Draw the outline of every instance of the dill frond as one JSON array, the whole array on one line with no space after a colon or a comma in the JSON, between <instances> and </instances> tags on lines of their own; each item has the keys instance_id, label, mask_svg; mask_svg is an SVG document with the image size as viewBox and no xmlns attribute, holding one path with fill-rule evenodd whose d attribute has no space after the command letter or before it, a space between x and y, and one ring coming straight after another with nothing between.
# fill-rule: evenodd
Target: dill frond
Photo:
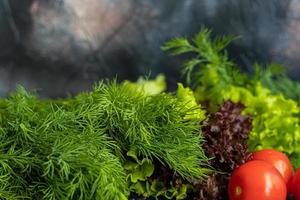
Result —
<instances>
[{"instance_id":1,"label":"dill frond","mask_svg":"<svg viewBox=\"0 0 300 200\"><path fill-rule=\"evenodd\" d=\"M244 75L239 72L235 64L229 60L227 53L225 49L230 43L238 37L227 36L212 38L212 32L208 29L203 29L190 41L185 38L176 38L166 43L161 49L168 52L172 55L187 54L187 53L193 56L185 62L183 64L182 74L186 77L187 83L193 87L193 88L198 87L197 89L210 96L209 98L216 99L218 103L222 103L222 91L230 86L239 82L244 81Z\"/></svg>"}]
</instances>

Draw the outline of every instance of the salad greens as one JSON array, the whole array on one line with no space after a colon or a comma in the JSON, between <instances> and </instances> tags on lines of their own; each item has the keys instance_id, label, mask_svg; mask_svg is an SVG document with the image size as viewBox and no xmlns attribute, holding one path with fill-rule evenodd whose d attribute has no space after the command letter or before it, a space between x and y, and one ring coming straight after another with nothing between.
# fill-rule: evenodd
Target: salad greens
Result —
<instances>
[{"instance_id":1,"label":"salad greens","mask_svg":"<svg viewBox=\"0 0 300 200\"><path fill-rule=\"evenodd\" d=\"M216 171L210 174L208 178L204 181L197 181L192 185L197 188L198 194L197 199L206 200L227 200L228 189L228 185L231 174L237 167L247 162L251 156L247 145L250 132L252 128L252 120L249 116L241 114L246 107L240 103L234 103L230 101L225 101L220 107L217 112L211 113L209 118L202 128L202 132L205 139L205 142L203 146L206 154L211 158L210 163Z\"/></svg>"},{"instance_id":2,"label":"salad greens","mask_svg":"<svg viewBox=\"0 0 300 200\"><path fill-rule=\"evenodd\" d=\"M275 66L269 70L264 72L259 70L258 66L256 66L256 74L251 76L241 72L236 64L230 61L224 48L235 38L231 37L218 37L212 40L211 31L204 29L190 41L185 38L178 38L166 43L162 49L169 52L174 55L189 53L193 55L191 59L183 64L183 70L186 75L188 83L192 83L192 87L195 88L197 100L200 102L208 102L211 110L215 110L224 100L230 100L236 103L243 103L246 107L243 114L249 114L253 119L253 128L250 134L249 141L249 150L255 150L265 148L273 148L288 154L291 158L295 155L300 155L300 147L299 106L295 100L287 98L292 96L290 95L284 96L278 93L279 89L272 88L273 90L268 89L267 83L274 82L270 77L277 72Z\"/></svg>"},{"instance_id":3,"label":"salad greens","mask_svg":"<svg viewBox=\"0 0 300 200\"><path fill-rule=\"evenodd\" d=\"M130 157L129 158L124 165L127 175L128 186L132 194L137 195L142 198L153 198L158 200L163 198L164 199L184 199L187 197L188 189L191 189L193 187L189 184L181 184L179 185L174 182L170 181L167 185L164 180L159 176L166 176L166 173L157 172L157 168L159 168L159 164L154 165L150 159L144 158L141 160L137 157L135 152L130 151L126 154ZM169 178L173 176L169 176Z\"/></svg>"},{"instance_id":4,"label":"salad greens","mask_svg":"<svg viewBox=\"0 0 300 200\"><path fill-rule=\"evenodd\" d=\"M131 82L127 80L123 82L123 84L128 85L132 87L132 89L140 90L141 91L146 95L152 95L159 94L165 91L167 86L166 87L165 77L163 74L159 74L154 80L145 79L144 77L140 77L136 82Z\"/></svg>"}]
</instances>

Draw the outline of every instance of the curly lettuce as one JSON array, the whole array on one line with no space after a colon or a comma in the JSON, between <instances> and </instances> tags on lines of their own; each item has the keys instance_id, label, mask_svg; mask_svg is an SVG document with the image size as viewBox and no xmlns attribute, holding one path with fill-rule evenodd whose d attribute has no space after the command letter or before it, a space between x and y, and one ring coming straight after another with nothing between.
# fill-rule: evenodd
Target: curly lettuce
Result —
<instances>
[{"instance_id":1,"label":"curly lettuce","mask_svg":"<svg viewBox=\"0 0 300 200\"><path fill-rule=\"evenodd\" d=\"M230 100L236 103L239 102L243 103L246 107L243 114L249 114L253 119L253 128L250 134L249 143L249 149L252 150L271 148L287 153L293 161L300 153L300 132L299 123L300 109L296 101L287 97L280 93L274 93L262 84L266 82L266 77L271 77L271 71L266 72L264 76L250 75L241 72L236 64L230 61L225 48L234 38L225 36L212 39L210 30L204 29L190 41L185 38L177 38L168 42L164 45L163 50L169 51L171 54L176 55L188 53L193 53L194 57L191 58L183 64L183 72L186 74L187 80L195 90L197 101L204 101L209 104L209 110L214 111L220 104L226 100ZM296 158L293 166L297 166L298 162ZM277 80L272 80L273 84ZM254 71L263 71L255 69ZM253 67L258 67L258 64Z\"/></svg>"}]
</instances>

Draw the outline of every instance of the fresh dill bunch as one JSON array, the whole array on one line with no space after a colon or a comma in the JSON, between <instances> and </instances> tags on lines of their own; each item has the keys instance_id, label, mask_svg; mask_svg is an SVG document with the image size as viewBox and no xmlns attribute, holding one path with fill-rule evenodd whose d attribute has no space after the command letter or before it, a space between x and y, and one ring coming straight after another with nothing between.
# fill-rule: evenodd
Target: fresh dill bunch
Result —
<instances>
[{"instance_id":1,"label":"fresh dill bunch","mask_svg":"<svg viewBox=\"0 0 300 200\"><path fill-rule=\"evenodd\" d=\"M99 106L97 113L98 113L99 125L105 132L109 136L113 138L121 149L126 153L131 150L136 152L136 155L152 159L155 158L167 165L176 172L186 178L194 177L195 178L202 178L208 173L207 160L201 146L203 142L202 136L196 133L199 131L199 118L185 119L186 115L190 114L195 108L185 106L186 102L183 102L171 94L164 93L153 95L145 95L142 90L136 90L127 84L118 84L115 82L108 84L101 82L95 86L94 91L77 96L77 102L93 102Z\"/></svg>"},{"instance_id":2,"label":"fresh dill bunch","mask_svg":"<svg viewBox=\"0 0 300 200\"><path fill-rule=\"evenodd\" d=\"M127 158L126 153L133 150L138 157L158 160L184 178L203 178L210 170L208 163L202 148L203 138L198 134L200 121L206 116L196 104L191 92L181 86L181 96L188 92L189 98L180 98L168 93L150 94L143 90L138 90L131 84L118 84L114 81L110 83L101 82L96 84L93 91L81 93L76 96L61 100L41 100L21 87L8 98L0 102L0 168L0 199L14 199L71 200L99 199L110 200L126 200L129 195L129 191L124 164Z\"/></svg>"},{"instance_id":3,"label":"fresh dill bunch","mask_svg":"<svg viewBox=\"0 0 300 200\"><path fill-rule=\"evenodd\" d=\"M129 194L126 181L125 173L120 159L112 153L111 148L115 146L114 142L107 136L99 126L98 119L94 119L93 107L85 104L73 106L61 106L62 103L57 104L53 103L45 103L39 100L33 95L28 94L24 89L20 88L6 101L1 117L0 131L1 137L1 146L0 165L2 169L0 176L0 183L5 182L4 186L0 188L4 188L6 192L0 193L0 197L12 193L11 197L16 197L16 199L43 199L47 200L66 199L114 199L125 200ZM72 105L71 100L68 105ZM17 196L25 196L20 198Z\"/></svg>"}]
</instances>

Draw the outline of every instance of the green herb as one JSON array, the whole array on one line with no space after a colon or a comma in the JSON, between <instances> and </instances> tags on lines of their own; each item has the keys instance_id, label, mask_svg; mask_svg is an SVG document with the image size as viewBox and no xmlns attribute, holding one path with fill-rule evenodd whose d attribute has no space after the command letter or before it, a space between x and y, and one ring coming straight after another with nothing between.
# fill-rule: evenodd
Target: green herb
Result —
<instances>
[{"instance_id":1,"label":"green herb","mask_svg":"<svg viewBox=\"0 0 300 200\"><path fill-rule=\"evenodd\" d=\"M133 151L132 149L126 154L132 159L127 159L124 166L127 171L130 191L134 194L136 194L143 199L151 197L157 199L184 199L187 197L188 189L192 189L192 186L188 184L188 181L184 181L187 182L183 184L177 184L183 181L178 175L180 172L175 170L175 174L171 169L173 169L172 166L163 166L163 163L160 163L156 160L161 160L161 158L156 157L155 159L156 161L154 166L151 160L142 155L139 160L136 149L136 146ZM186 110L182 115L181 112L177 111L177 114L182 116L182 120L187 121L194 121L197 125L199 127L200 122L206 118L205 113L197 103L193 94L192 90L188 88L184 88L182 84L178 84L178 88L176 94L177 100L180 105L180 109ZM194 148L196 149L202 146L202 142L197 144L191 141L191 145L195 144ZM183 148L179 144L171 151L177 151L176 148ZM164 136L156 142L162 141L169 136ZM159 127L157 127L156 132L160 133ZM185 143L185 139L181 138L180 141ZM160 167L164 169L164 171L159 171ZM171 129L169 126L166 130ZM199 129L195 131L199 133ZM191 155L186 154L186 157ZM180 160L176 161L180 163ZM161 124L160 126L165 126ZM170 148L166 147L164 144L165 148Z\"/></svg>"},{"instance_id":2,"label":"green herb","mask_svg":"<svg viewBox=\"0 0 300 200\"><path fill-rule=\"evenodd\" d=\"M172 94L163 93L159 94L150 94L143 90L138 90L130 84L104 83L96 84L93 91L82 93L73 98L58 100L40 100L34 95L27 92L21 87L7 99L0 101L0 199L43 199L47 200L76 199L91 199L124 200L128 198L130 190L126 177L128 177L128 162L127 152L135 152L137 157L142 157L142 167L137 167L130 177L135 180L141 180L141 175L147 177L151 174L152 169L151 160L156 159L173 170L184 178L204 178L208 171L208 160L199 144L203 143L202 137L196 134L199 128L198 118L185 118L196 108L192 108Z\"/></svg>"},{"instance_id":3,"label":"green herb","mask_svg":"<svg viewBox=\"0 0 300 200\"><path fill-rule=\"evenodd\" d=\"M26 199L45 199L49 200L62 199L126 199L128 191L125 179L125 174L120 159L114 155L110 149L117 147L111 139L106 135L99 125L99 120L95 114L97 105L90 105L89 110L87 104L78 104L73 107L63 108L53 104L46 104L38 100L23 89L19 87L18 91L5 101L6 107L1 114L1 152L0 159L2 180L0 181L5 191L0 198L5 198L5 192L12 192L17 196L21 196Z\"/></svg>"},{"instance_id":4,"label":"green herb","mask_svg":"<svg viewBox=\"0 0 300 200\"><path fill-rule=\"evenodd\" d=\"M199 99L201 94L202 95L200 100L209 99L213 99L215 102L222 103L223 99L223 91L225 90L233 84L244 79L243 75L238 72L234 63L229 60L227 53L224 49L235 38L227 36L223 37L218 37L214 40L211 39L211 31L207 29L203 29L200 33L195 36L191 42L185 38L178 38L166 43L162 48L163 50L168 51L173 55L177 55L185 53L191 53L195 56L183 64L183 74L186 75L188 84L193 83L201 93L196 94Z\"/></svg>"},{"instance_id":5,"label":"green herb","mask_svg":"<svg viewBox=\"0 0 300 200\"><path fill-rule=\"evenodd\" d=\"M103 107L98 117L101 121L100 126L104 128L106 133L116 141L119 147L125 151L133 150L137 152L137 156L142 156L150 159L155 158L168 165L171 169L185 177L193 177L202 178L208 171L205 166L207 159L200 145L203 140L201 136L195 133L199 128L199 118L194 118L188 120L184 118L191 113L195 108L186 108L186 103L171 95L166 93L148 96L141 92L134 90L126 84L120 86L114 83L110 85L100 84L96 86L93 101L98 105ZM83 100L88 99L84 96Z\"/></svg>"}]
</instances>

